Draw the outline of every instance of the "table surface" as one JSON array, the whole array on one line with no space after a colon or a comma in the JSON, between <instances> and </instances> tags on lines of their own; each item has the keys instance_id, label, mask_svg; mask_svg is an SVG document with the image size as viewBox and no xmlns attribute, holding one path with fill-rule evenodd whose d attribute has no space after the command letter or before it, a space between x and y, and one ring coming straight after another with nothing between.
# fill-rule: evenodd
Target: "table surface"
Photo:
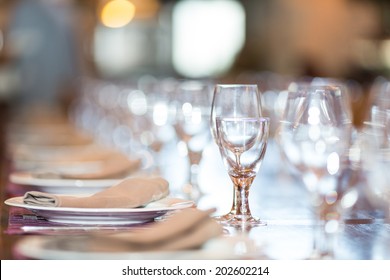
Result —
<instances>
[{"instance_id":1,"label":"table surface","mask_svg":"<svg viewBox=\"0 0 390 280\"><path fill-rule=\"evenodd\" d=\"M252 213L267 222L266 226L254 227L250 229L234 228L225 228L225 234L231 236L242 236L243 234L258 246L259 253L256 257L270 259L304 259L308 257L311 251L313 238L313 227L312 212L308 202L308 195L300 181L290 175L284 163L280 158L275 144L271 139L263 164L253 185L250 192L250 204ZM390 259L390 225L383 217L382 212L375 209L365 199L364 184L359 183L354 186L360 195L355 206L343 215L339 232L336 239L335 254L335 259ZM222 214L229 211L232 201L232 184L227 175L215 146L211 144L205 149L200 169L199 180L201 189L204 194L196 203L200 209L216 208L216 214ZM171 184L172 195L180 195L180 187L185 180L187 172L186 159L177 154L172 153L173 146L161 151L160 158L162 163L160 172ZM1 202L0 245L0 259L16 259L21 257L14 253L15 244L26 238L28 234L10 230L9 226L10 208ZM9 195L6 189L8 181L8 173L3 144L1 154L1 167L0 198L3 202Z\"/></svg>"}]
</instances>

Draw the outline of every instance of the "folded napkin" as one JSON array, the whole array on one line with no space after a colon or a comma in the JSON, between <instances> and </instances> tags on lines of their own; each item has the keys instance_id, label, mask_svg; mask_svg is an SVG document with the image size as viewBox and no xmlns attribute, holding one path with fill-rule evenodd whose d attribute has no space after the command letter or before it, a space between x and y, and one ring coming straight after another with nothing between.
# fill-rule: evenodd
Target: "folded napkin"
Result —
<instances>
[{"instance_id":1,"label":"folded napkin","mask_svg":"<svg viewBox=\"0 0 390 280\"><path fill-rule=\"evenodd\" d=\"M169 194L169 185L167 181L159 176L154 178L128 178L113 186L102 191L87 197L67 196L57 195L34 191L32 191L25 193L23 200L25 204L34 205L53 207L64 207L87 208L133 208L142 206L165 197Z\"/></svg>"},{"instance_id":2,"label":"folded napkin","mask_svg":"<svg viewBox=\"0 0 390 280\"><path fill-rule=\"evenodd\" d=\"M140 168L141 162L139 159L130 160L126 155L119 153L114 153L104 160L101 167L98 171L87 173L80 174L64 173L60 174L62 178L71 179L94 179L115 178L119 178L123 177L136 170Z\"/></svg>"},{"instance_id":3,"label":"folded napkin","mask_svg":"<svg viewBox=\"0 0 390 280\"><path fill-rule=\"evenodd\" d=\"M216 210L212 209L203 211L196 208L187 208L172 213L165 219L153 223L149 226L124 232L114 233L99 233L86 236L66 237L60 242L63 249L66 247L70 249L75 248L84 252L131 252L154 251L170 251L195 249L199 248L208 241L213 238L220 236L223 232L222 226L209 216Z\"/></svg>"},{"instance_id":4,"label":"folded napkin","mask_svg":"<svg viewBox=\"0 0 390 280\"><path fill-rule=\"evenodd\" d=\"M102 161L97 164L98 168L91 168L91 170L81 170L82 172L71 172L63 170L38 172L33 173L35 178L41 178L50 179L54 178L65 179L105 179L122 178L139 169L141 165L141 161L138 159L130 159L125 155L121 153L117 152L118 153L112 153L106 158Z\"/></svg>"},{"instance_id":5,"label":"folded napkin","mask_svg":"<svg viewBox=\"0 0 390 280\"><path fill-rule=\"evenodd\" d=\"M70 163L75 162L94 161L103 160L113 153L117 153L118 151L96 143L89 144L77 146L67 146L55 147L49 146L33 147L23 142L19 143L11 142L9 146L10 153L13 159L40 162Z\"/></svg>"},{"instance_id":6,"label":"folded napkin","mask_svg":"<svg viewBox=\"0 0 390 280\"><path fill-rule=\"evenodd\" d=\"M48 128L45 131L44 128L36 128L36 131L23 131L13 132L9 134L6 140L13 143L22 144L39 147L44 146L54 147L63 146L76 146L87 145L93 143L93 138L90 136L78 131L60 131L54 127L52 129Z\"/></svg>"}]
</instances>

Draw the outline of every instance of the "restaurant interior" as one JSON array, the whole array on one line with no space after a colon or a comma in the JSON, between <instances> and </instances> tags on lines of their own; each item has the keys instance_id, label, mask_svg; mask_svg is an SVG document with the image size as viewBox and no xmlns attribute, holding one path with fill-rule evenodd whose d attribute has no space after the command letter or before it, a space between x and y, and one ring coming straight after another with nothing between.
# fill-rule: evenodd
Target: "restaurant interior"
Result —
<instances>
[{"instance_id":1,"label":"restaurant interior","mask_svg":"<svg viewBox=\"0 0 390 280\"><path fill-rule=\"evenodd\" d=\"M390 2L384 0L32 0L0 0L0 260L39 259L311 259L390 260L390 102Z\"/></svg>"}]
</instances>

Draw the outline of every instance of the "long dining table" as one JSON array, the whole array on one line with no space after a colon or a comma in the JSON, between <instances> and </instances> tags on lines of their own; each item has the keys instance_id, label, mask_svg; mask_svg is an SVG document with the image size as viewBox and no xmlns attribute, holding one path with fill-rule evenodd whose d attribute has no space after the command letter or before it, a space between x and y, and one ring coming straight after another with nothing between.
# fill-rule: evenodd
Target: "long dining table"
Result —
<instances>
[{"instance_id":1,"label":"long dining table","mask_svg":"<svg viewBox=\"0 0 390 280\"><path fill-rule=\"evenodd\" d=\"M251 188L249 199L252 214L262 219L268 225L253 227L233 227L225 226L223 235L231 239L231 248L226 251L226 255L220 254L217 258L242 259L263 259L278 260L305 259L309 257L313 246L313 217L308 194L298 177L292 175L278 152L278 148L274 140L270 138L266 155L260 170ZM334 259L365 260L390 259L390 225L383 212L367 200L364 180L359 180L352 186L358 195L357 202L341 215L340 226L335 239ZM81 236L96 232L107 230L108 228L69 226L47 222L28 210L15 208L4 204L5 200L11 197L10 188L15 187L9 182L10 166L6 155L4 139L2 139L0 181L1 218L0 229L0 257L4 260L35 258L21 254L20 247L26 239L38 238L41 242L47 239L75 235ZM202 195L195 202L199 209L216 208L215 216L229 211L232 204L232 183L227 174L215 144L211 143L204 151L200 167L199 179ZM173 152L176 146L172 144L161 156L164 163L160 170L162 176L170 182L172 195L180 195L181 191L180 185L186 173L186 159ZM206 252L202 254L192 254L177 252L173 254L135 254L117 255L113 252L112 258L203 258L207 259L215 256ZM62 259L64 254L56 255L38 255L37 258ZM119 226L109 230L132 231L134 226ZM65 258L82 258L83 254L69 254ZM3 117L1 130L4 131L7 118ZM78 253L83 253L81 248L72 248ZM93 258L94 254L87 254L88 258ZM102 258L102 254L95 257Z\"/></svg>"}]
</instances>

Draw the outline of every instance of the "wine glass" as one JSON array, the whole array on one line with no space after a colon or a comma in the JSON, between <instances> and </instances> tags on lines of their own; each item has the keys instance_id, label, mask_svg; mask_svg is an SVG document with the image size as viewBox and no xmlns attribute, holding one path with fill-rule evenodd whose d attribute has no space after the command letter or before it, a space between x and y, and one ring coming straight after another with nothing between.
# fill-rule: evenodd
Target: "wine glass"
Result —
<instances>
[{"instance_id":1,"label":"wine glass","mask_svg":"<svg viewBox=\"0 0 390 280\"><path fill-rule=\"evenodd\" d=\"M177 87L176 98L176 117L174 122L174 126L177 135L180 140L180 143L184 143L186 149L189 162L189 170L188 179L182 188L183 193L189 198L195 200L199 199L202 193L198 181L199 165L202 158L202 152L211 139L209 125L211 97L211 87L209 82L198 80L186 80L179 83Z\"/></svg>"},{"instance_id":2,"label":"wine glass","mask_svg":"<svg viewBox=\"0 0 390 280\"><path fill-rule=\"evenodd\" d=\"M368 200L376 207L384 211L385 218L390 221L390 183L389 179L390 175L388 171L390 164L390 81L384 78L380 77L374 83L372 91L372 102L368 119L364 123L362 131L362 147L360 147L362 152L362 168L367 181L367 187L365 189Z\"/></svg>"},{"instance_id":3,"label":"wine glass","mask_svg":"<svg viewBox=\"0 0 390 280\"><path fill-rule=\"evenodd\" d=\"M350 144L352 126L348 109L343 98L341 87L333 86L315 86L308 84L300 84L289 92L284 114L277 132L277 141L281 149L283 157L287 160L297 173L302 176L303 183L309 191L312 205L314 209L316 221L313 251L310 258L333 257L333 249L334 235L337 231L339 218L338 203L343 193L339 190L341 175L348 165L348 156Z\"/></svg>"},{"instance_id":4,"label":"wine glass","mask_svg":"<svg viewBox=\"0 0 390 280\"><path fill-rule=\"evenodd\" d=\"M364 123L366 128L370 126L375 134L375 138L378 148L384 148L389 147L390 139L390 81L384 78L380 77L374 82L373 88L371 93L372 97L372 105L371 103L369 118Z\"/></svg>"},{"instance_id":5,"label":"wine glass","mask_svg":"<svg viewBox=\"0 0 390 280\"><path fill-rule=\"evenodd\" d=\"M363 152L364 157L363 162L363 168L364 172L367 182L367 188L365 189L368 199L374 206L383 211L384 216L386 221L390 221L390 173L388 172L390 165L390 148L386 147L378 147L376 143L372 143L374 139L366 139L366 148Z\"/></svg>"},{"instance_id":6,"label":"wine glass","mask_svg":"<svg viewBox=\"0 0 390 280\"><path fill-rule=\"evenodd\" d=\"M268 139L270 119L261 116L261 103L257 85L224 85L220 84L215 86L211 115L211 126L215 143L218 145L223 162L233 183L234 188L233 195L233 204L229 213L215 218L222 223L233 226L241 226L244 224L250 226L265 225L265 223L257 218L253 217L250 210L248 198L251 185L257 174L265 154Z\"/></svg>"}]
</instances>

